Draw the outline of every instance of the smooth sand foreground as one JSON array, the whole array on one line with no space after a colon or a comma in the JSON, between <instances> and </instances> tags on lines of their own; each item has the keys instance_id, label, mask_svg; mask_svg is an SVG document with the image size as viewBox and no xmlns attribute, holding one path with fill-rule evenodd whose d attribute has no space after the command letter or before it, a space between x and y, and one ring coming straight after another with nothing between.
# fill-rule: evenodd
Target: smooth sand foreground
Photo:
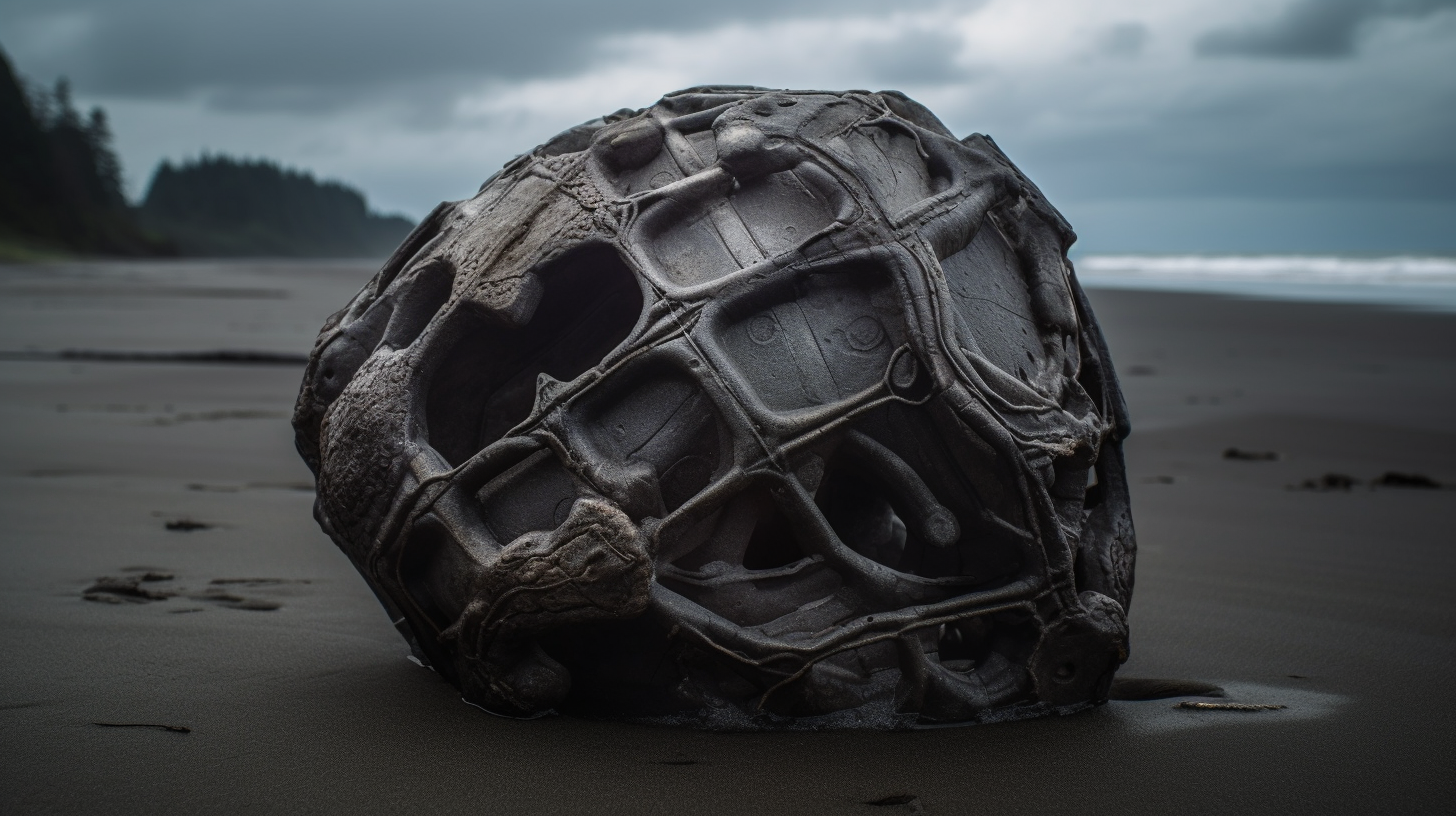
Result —
<instances>
[{"instance_id":1,"label":"smooth sand foreground","mask_svg":"<svg viewBox=\"0 0 1456 816\"><path fill-rule=\"evenodd\" d=\"M301 367L0 359L0 813L46 812L774 813L900 813L1446 812L1456 791L1456 718L1447 693L1456 665L1456 491L1410 488L1288 489L1331 472L1366 481L1393 470L1456 483L1456 315L1178 294L1092 291L1134 414L1129 459L1140 550L1132 615L1133 655L1121 675L1214 681L1238 701L1286 705L1264 712L1182 711L1170 700L1114 703L1070 718L902 733L718 734L556 718L527 722L497 719L461 703L451 688L414 664L362 580L313 524L309 474L293 452L287 420ZM371 274L360 264L183 264L0 268L0 352L67 349L196 350L240 348L306 353L317 325ZM81 597L99 576L173 574L173 580L140 584L183 593L157 602L109 604ZM1275 461L1223 458L1227 448L1279 454ZM191 730L100 726L98 722L167 725ZM188 531L165 527L185 518L212 526Z\"/></svg>"}]
</instances>

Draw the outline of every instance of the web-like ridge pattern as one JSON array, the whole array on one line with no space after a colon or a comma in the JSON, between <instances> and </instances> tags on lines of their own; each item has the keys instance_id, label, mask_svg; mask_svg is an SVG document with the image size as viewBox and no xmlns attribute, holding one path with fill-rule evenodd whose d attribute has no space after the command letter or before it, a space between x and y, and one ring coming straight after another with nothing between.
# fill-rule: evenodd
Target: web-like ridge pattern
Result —
<instances>
[{"instance_id":1,"label":"web-like ridge pattern","mask_svg":"<svg viewBox=\"0 0 1456 816\"><path fill-rule=\"evenodd\" d=\"M294 418L299 450L318 476L317 521L357 566L419 656L481 707L515 717L555 710L742 727L783 725L891 727L994 720L1070 711L1103 701L1125 655L1135 547L1121 452L1128 420L1104 342L1065 254L1075 235L1039 192L984 135L958 140L925 108L897 93L697 88L575 127L507 165L470 200L440 205L353 300L327 322L313 351Z\"/></svg>"}]
</instances>

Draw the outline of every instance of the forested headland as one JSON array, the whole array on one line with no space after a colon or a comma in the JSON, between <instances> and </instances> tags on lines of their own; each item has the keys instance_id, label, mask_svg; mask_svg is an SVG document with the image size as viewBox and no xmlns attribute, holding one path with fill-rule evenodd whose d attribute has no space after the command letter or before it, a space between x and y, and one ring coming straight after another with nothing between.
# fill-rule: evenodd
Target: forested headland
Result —
<instances>
[{"instance_id":1,"label":"forested headland","mask_svg":"<svg viewBox=\"0 0 1456 816\"><path fill-rule=\"evenodd\" d=\"M266 160L247 161L221 156L205 156L179 165L163 162L154 174L139 213L143 226L170 239L181 254L197 256L363 257L388 255L409 233L414 223L402 217L378 215L369 211L363 194L338 182L316 180L310 173L287 169Z\"/></svg>"},{"instance_id":2,"label":"forested headland","mask_svg":"<svg viewBox=\"0 0 1456 816\"><path fill-rule=\"evenodd\" d=\"M112 146L112 136L105 112L97 107L84 116L75 109L68 84L61 79L53 89L39 89L22 80L0 50L0 261L92 256L299 257L383 257L402 241L414 224L409 219L370 212L364 194L339 182L318 180L309 172L285 168L274 162L208 155L178 164L164 161L154 172L140 206L131 206L123 191L121 165Z\"/></svg>"}]
</instances>

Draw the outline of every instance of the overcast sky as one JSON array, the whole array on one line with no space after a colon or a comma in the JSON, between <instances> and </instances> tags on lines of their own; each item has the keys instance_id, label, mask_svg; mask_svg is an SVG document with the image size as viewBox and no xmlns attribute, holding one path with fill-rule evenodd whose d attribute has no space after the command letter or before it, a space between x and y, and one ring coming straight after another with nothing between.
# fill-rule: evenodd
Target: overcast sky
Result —
<instances>
[{"instance_id":1,"label":"overcast sky","mask_svg":"<svg viewBox=\"0 0 1456 816\"><path fill-rule=\"evenodd\" d=\"M42 83L68 75L80 102L108 110L133 197L141 196L157 162L212 152L271 158L361 187L375 208L420 217L440 200L468 197L500 164L573 124L619 108L648 106L665 92L697 84L724 83L777 87L899 89L927 104L959 135L988 132L1072 221L1084 252L1456 251L1456 0L993 0L868 2L860 0L678 0L539 0L515 5L481 0L0 0L0 41L21 73Z\"/></svg>"}]
</instances>

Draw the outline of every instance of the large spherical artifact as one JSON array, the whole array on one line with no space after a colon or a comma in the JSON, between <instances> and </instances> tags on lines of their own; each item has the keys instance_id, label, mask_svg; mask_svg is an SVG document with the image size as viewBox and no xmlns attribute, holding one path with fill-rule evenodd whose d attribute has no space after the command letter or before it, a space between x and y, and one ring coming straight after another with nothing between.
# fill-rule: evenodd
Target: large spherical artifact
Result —
<instances>
[{"instance_id":1,"label":"large spherical artifact","mask_svg":"<svg viewBox=\"0 0 1456 816\"><path fill-rule=\"evenodd\" d=\"M778 91L716 86L673 93L644 111L620 111L569 130L508 164L471 199L439 206L352 301L327 321L312 353L294 418L299 450L317 477L316 519L367 580L416 654L476 705L520 718L553 711L734 727L890 727L991 721L1074 711L1103 701L1127 647L1135 545L1121 450L1129 422L1105 344L1066 255L1073 231L987 136L956 139L929 111L899 93Z\"/></svg>"}]
</instances>

